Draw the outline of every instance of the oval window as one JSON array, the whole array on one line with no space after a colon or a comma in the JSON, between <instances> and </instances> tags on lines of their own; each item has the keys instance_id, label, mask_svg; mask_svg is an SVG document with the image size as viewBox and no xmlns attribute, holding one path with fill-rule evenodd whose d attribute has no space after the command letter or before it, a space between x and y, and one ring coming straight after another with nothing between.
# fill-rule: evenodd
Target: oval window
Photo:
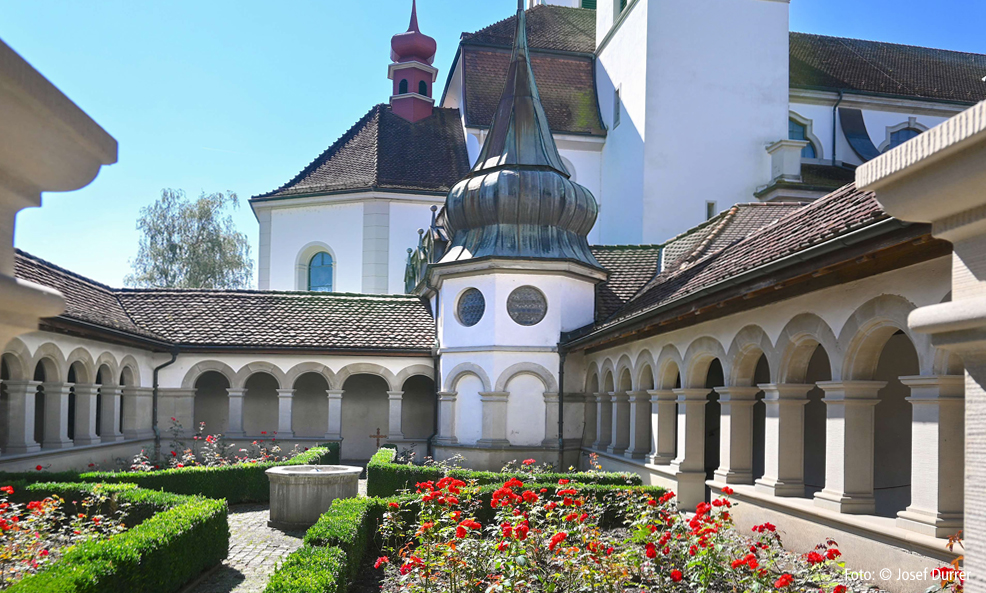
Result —
<instances>
[{"instance_id":1,"label":"oval window","mask_svg":"<svg viewBox=\"0 0 986 593\"><path fill-rule=\"evenodd\" d=\"M456 310L456 314L459 321L463 326L470 327L476 325L481 319L485 311L485 299L481 291L475 288L469 288L462 293L459 298Z\"/></svg>"},{"instance_id":2,"label":"oval window","mask_svg":"<svg viewBox=\"0 0 986 593\"><path fill-rule=\"evenodd\" d=\"M515 289L507 298L507 312L516 323L526 326L534 326L544 319L547 311L547 302L543 292L532 286L525 286Z\"/></svg>"}]
</instances>

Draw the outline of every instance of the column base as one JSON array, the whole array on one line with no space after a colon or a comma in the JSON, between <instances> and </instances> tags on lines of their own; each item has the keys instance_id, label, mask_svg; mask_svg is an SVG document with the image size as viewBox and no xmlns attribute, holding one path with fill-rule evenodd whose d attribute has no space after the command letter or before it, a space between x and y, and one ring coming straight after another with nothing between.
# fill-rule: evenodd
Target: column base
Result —
<instances>
[{"instance_id":1,"label":"column base","mask_svg":"<svg viewBox=\"0 0 986 593\"><path fill-rule=\"evenodd\" d=\"M677 471L674 476L676 481L676 487L675 491L677 498L679 509L684 510L694 510L698 504L705 501L706 482L706 476L705 472L685 472Z\"/></svg>"},{"instance_id":2,"label":"column base","mask_svg":"<svg viewBox=\"0 0 986 593\"><path fill-rule=\"evenodd\" d=\"M627 447L620 447L610 446L606 448L606 452L610 454L617 455L623 455L627 449Z\"/></svg>"},{"instance_id":3,"label":"column base","mask_svg":"<svg viewBox=\"0 0 986 593\"><path fill-rule=\"evenodd\" d=\"M436 437L433 441L433 445L440 446L456 445L458 442L457 437L452 436L448 437Z\"/></svg>"},{"instance_id":4,"label":"column base","mask_svg":"<svg viewBox=\"0 0 986 593\"><path fill-rule=\"evenodd\" d=\"M276 438L294 438L294 434L293 431L278 431L276 436L278 437Z\"/></svg>"},{"instance_id":5,"label":"column base","mask_svg":"<svg viewBox=\"0 0 986 593\"><path fill-rule=\"evenodd\" d=\"M898 513L896 523L899 528L925 535L938 538L945 538L954 535L963 529L964 517L962 513L939 513L931 512L909 507L907 509Z\"/></svg>"},{"instance_id":6,"label":"column base","mask_svg":"<svg viewBox=\"0 0 986 593\"><path fill-rule=\"evenodd\" d=\"M325 441L330 441L337 442L341 443L343 439L342 438L341 434L337 433L327 433L324 437Z\"/></svg>"},{"instance_id":7,"label":"column base","mask_svg":"<svg viewBox=\"0 0 986 593\"><path fill-rule=\"evenodd\" d=\"M511 446L509 440L505 439L481 439L477 441L476 445L482 447L496 448L509 447Z\"/></svg>"},{"instance_id":8,"label":"column base","mask_svg":"<svg viewBox=\"0 0 986 593\"><path fill-rule=\"evenodd\" d=\"M99 444L102 442L99 436L95 436L93 437L78 437L71 441L70 442L75 446L87 446Z\"/></svg>"},{"instance_id":9,"label":"column base","mask_svg":"<svg viewBox=\"0 0 986 593\"><path fill-rule=\"evenodd\" d=\"M875 498L871 495L849 495L825 489L814 495L814 503L816 507L823 509L846 514L875 514Z\"/></svg>"},{"instance_id":10,"label":"column base","mask_svg":"<svg viewBox=\"0 0 986 593\"><path fill-rule=\"evenodd\" d=\"M765 477L755 480L755 488L759 491L769 494L776 497L805 497L805 486L803 482L787 482Z\"/></svg>"},{"instance_id":11,"label":"column base","mask_svg":"<svg viewBox=\"0 0 986 593\"><path fill-rule=\"evenodd\" d=\"M75 446L74 441L66 439L65 440L53 441L46 441L42 443L42 449L45 450L66 449Z\"/></svg>"},{"instance_id":12,"label":"column base","mask_svg":"<svg viewBox=\"0 0 986 593\"><path fill-rule=\"evenodd\" d=\"M105 443L121 442L125 438L123 434L116 434L112 435L109 435L101 437L100 442Z\"/></svg>"},{"instance_id":13,"label":"column base","mask_svg":"<svg viewBox=\"0 0 986 593\"><path fill-rule=\"evenodd\" d=\"M672 455L668 455L654 454L646 457L648 463L655 465L670 465L675 457Z\"/></svg>"},{"instance_id":14,"label":"column base","mask_svg":"<svg viewBox=\"0 0 986 593\"><path fill-rule=\"evenodd\" d=\"M242 439L246 437L245 432L228 432L223 435L225 439Z\"/></svg>"},{"instance_id":15,"label":"column base","mask_svg":"<svg viewBox=\"0 0 986 593\"><path fill-rule=\"evenodd\" d=\"M30 444L22 445L13 445L3 448L3 455L15 455L36 453L41 451L41 446L35 442Z\"/></svg>"},{"instance_id":16,"label":"column base","mask_svg":"<svg viewBox=\"0 0 986 593\"><path fill-rule=\"evenodd\" d=\"M634 459L641 460L647 458L649 451L634 451L629 449L624 452L624 457L630 459Z\"/></svg>"},{"instance_id":17,"label":"column base","mask_svg":"<svg viewBox=\"0 0 986 593\"><path fill-rule=\"evenodd\" d=\"M753 477L752 472L743 472L732 470L728 470L724 471L720 469L716 469L714 472L714 477L715 481L727 484L735 484L746 485L753 484Z\"/></svg>"}]
</instances>

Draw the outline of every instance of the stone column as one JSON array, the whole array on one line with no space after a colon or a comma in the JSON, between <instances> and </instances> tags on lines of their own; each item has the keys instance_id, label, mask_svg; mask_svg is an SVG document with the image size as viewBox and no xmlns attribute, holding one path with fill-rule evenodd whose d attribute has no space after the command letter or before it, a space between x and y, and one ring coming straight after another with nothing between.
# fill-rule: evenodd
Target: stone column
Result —
<instances>
[{"instance_id":1,"label":"stone column","mask_svg":"<svg viewBox=\"0 0 986 593\"><path fill-rule=\"evenodd\" d=\"M47 382L42 384L45 399L44 438L41 449L62 449L72 447L74 443L68 439L68 403L70 391L73 385L69 383L55 382Z\"/></svg>"},{"instance_id":2,"label":"stone column","mask_svg":"<svg viewBox=\"0 0 986 593\"><path fill-rule=\"evenodd\" d=\"M171 431L172 423L171 419L173 416L182 427L181 438L190 437L194 435L196 431L194 409L196 390L183 388L159 388L158 425L162 439L171 439L175 438ZM212 427L206 426L206 433L214 433L219 432L219 427ZM229 436L228 430L224 435ZM149 393L153 396L153 389Z\"/></svg>"},{"instance_id":3,"label":"stone column","mask_svg":"<svg viewBox=\"0 0 986 593\"><path fill-rule=\"evenodd\" d=\"M83 384L75 383L74 388L75 397L74 442L75 446L85 446L99 443L100 439L96 434L96 407L98 386L93 384Z\"/></svg>"},{"instance_id":4,"label":"stone column","mask_svg":"<svg viewBox=\"0 0 986 593\"><path fill-rule=\"evenodd\" d=\"M278 437L283 438L294 438L292 422L293 414L292 410L293 406L294 389L278 389Z\"/></svg>"},{"instance_id":5,"label":"stone column","mask_svg":"<svg viewBox=\"0 0 986 593\"><path fill-rule=\"evenodd\" d=\"M546 392L543 395L545 406L545 437L541 444L546 447L557 448L558 438L558 414L560 413L559 406L559 397L558 393Z\"/></svg>"},{"instance_id":6,"label":"stone column","mask_svg":"<svg viewBox=\"0 0 986 593\"><path fill-rule=\"evenodd\" d=\"M679 506L684 509L692 509L705 498L705 409L711 389L705 388L686 388L673 390L677 397L677 455L670 465L676 475Z\"/></svg>"},{"instance_id":7,"label":"stone column","mask_svg":"<svg viewBox=\"0 0 986 593\"><path fill-rule=\"evenodd\" d=\"M630 422L630 411L629 396L627 392L614 392L610 394L612 400L611 423L611 439L607 451L612 454L621 455L626 451L629 444L630 435L628 429Z\"/></svg>"},{"instance_id":8,"label":"stone column","mask_svg":"<svg viewBox=\"0 0 986 593\"><path fill-rule=\"evenodd\" d=\"M599 392L593 395L596 402L596 438L591 448L599 450L604 450L611 444L612 430L612 411L611 394L604 392Z\"/></svg>"},{"instance_id":9,"label":"stone column","mask_svg":"<svg viewBox=\"0 0 986 593\"><path fill-rule=\"evenodd\" d=\"M651 444L649 463L657 465L666 465L671 463L675 457L676 443L677 408L676 395L672 389L647 391L651 398L650 434Z\"/></svg>"},{"instance_id":10,"label":"stone column","mask_svg":"<svg viewBox=\"0 0 986 593\"><path fill-rule=\"evenodd\" d=\"M229 438L243 438L245 435L243 421L243 402L246 390L245 388L227 388L228 400L228 428L225 436Z\"/></svg>"},{"instance_id":11,"label":"stone column","mask_svg":"<svg viewBox=\"0 0 986 593\"><path fill-rule=\"evenodd\" d=\"M623 456L633 459L644 459L651 451L650 425L651 421L651 409L650 396L647 391L628 392L629 400L630 432L629 445Z\"/></svg>"},{"instance_id":12,"label":"stone column","mask_svg":"<svg viewBox=\"0 0 986 593\"><path fill-rule=\"evenodd\" d=\"M144 399L148 396L152 396L152 389L127 386L122 389L121 394L123 404L123 439L128 440L146 438L153 435L151 428L151 420L150 406L152 402L148 401L148 406L144 406Z\"/></svg>"},{"instance_id":13,"label":"stone column","mask_svg":"<svg viewBox=\"0 0 986 593\"><path fill-rule=\"evenodd\" d=\"M765 393L764 401L766 409L764 450L764 475L756 481L757 489L776 496L791 497L803 497L805 493L804 476L804 407L808 402L807 395L814 385L800 384L768 384L759 386Z\"/></svg>"},{"instance_id":14,"label":"stone column","mask_svg":"<svg viewBox=\"0 0 986 593\"><path fill-rule=\"evenodd\" d=\"M456 392L438 392L439 417L438 420L439 424L435 442L441 444L449 444L456 443L457 439L455 435L455 414Z\"/></svg>"},{"instance_id":15,"label":"stone column","mask_svg":"<svg viewBox=\"0 0 986 593\"><path fill-rule=\"evenodd\" d=\"M900 381L911 389L911 396L907 400L912 403L911 501L907 509L898 513L897 524L902 528L935 537L949 537L963 528L965 419L964 400L964 376L923 376L901 377Z\"/></svg>"},{"instance_id":16,"label":"stone column","mask_svg":"<svg viewBox=\"0 0 986 593\"><path fill-rule=\"evenodd\" d=\"M826 473L824 490L815 494L815 505L821 508L848 514L873 514L875 510L874 487L874 463L875 407L879 401L878 393L887 383L878 381L846 381L842 382L824 382L816 384L825 392L824 402L827 410L826 431Z\"/></svg>"},{"instance_id":17,"label":"stone column","mask_svg":"<svg viewBox=\"0 0 986 593\"><path fill-rule=\"evenodd\" d=\"M585 446L590 446L596 441L597 421L597 403L595 394L587 392L584 396L584 428L582 444Z\"/></svg>"},{"instance_id":18,"label":"stone column","mask_svg":"<svg viewBox=\"0 0 986 593\"><path fill-rule=\"evenodd\" d=\"M103 443L123 441L124 437L120 429L120 414L121 406L122 388L118 386L108 385L104 385L100 387L100 396L102 404L101 414L100 438Z\"/></svg>"},{"instance_id":19,"label":"stone column","mask_svg":"<svg viewBox=\"0 0 986 593\"><path fill-rule=\"evenodd\" d=\"M510 444L507 438L507 429L506 424L508 392L479 392L482 408L482 435L479 444L489 446L506 446Z\"/></svg>"},{"instance_id":20,"label":"stone column","mask_svg":"<svg viewBox=\"0 0 986 593\"><path fill-rule=\"evenodd\" d=\"M756 394L760 391L759 387L749 387L731 386L715 388L720 396L721 415L720 426L720 467L715 470L715 480L730 484L753 484L753 407L756 402Z\"/></svg>"},{"instance_id":21,"label":"stone column","mask_svg":"<svg viewBox=\"0 0 986 593\"><path fill-rule=\"evenodd\" d=\"M6 424L7 443L2 453L10 455L33 453L40 451L40 446L35 440L35 399L37 388L42 383L35 381L24 381L4 380L3 383L7 389L8 396L7 417L3 419Z\"/></svg>"},{"instance_id":22,"label":"stone column","mask_svg":"<svg viewBox=\"0 0 986 593\"><path fill-rule=\"evenodd\" d=\"M341 413L342 399L344 390L327 390L328 406L327 428L326 439L332 441L342 441L341 426L342 422Z\"/></svg>"},{"instance_id":23,"label":"stone column","mask_svg":"<svg viewBox=\"0 0 986 593\"><path fill-rule=\"evenodd\" d=\"M402 427L402 407L403 391L388 391L389 409L388 438L391 441L400 440L404 439Z\"/></svg>"}]
</instances>

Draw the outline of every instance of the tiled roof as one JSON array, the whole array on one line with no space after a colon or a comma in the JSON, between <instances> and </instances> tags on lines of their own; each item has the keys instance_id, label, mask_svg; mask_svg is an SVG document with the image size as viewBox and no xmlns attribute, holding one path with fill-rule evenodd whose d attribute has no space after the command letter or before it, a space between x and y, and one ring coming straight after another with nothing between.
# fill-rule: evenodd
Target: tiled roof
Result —
<instances>
[{"instance_id":1,"label":"tiled roof","mask_svg":"<svg viewBox=\"0 0 986 593\"><path fill-rule=\"evenodd\" d=\"M59 290L66 299L66 311L61 317L119 331L138 338L149 338L181 346L324 350L419 351L428 350L433 346L434 322L425 304L417 297L401 295L359 295L330 293L251 291L113 289L90 280L18 250L15 267L17 277Z\"/></svg>"},{"instance_id":2,"label":"tiled roof","mask_svg":"<svg viewBox=\"0 0 986 593\"><path fill-rule=\"evenodd\" d=\"M596 14L594 10L573 8L549 5L539 5L526 11L527 32L529 45L532 49L538 49L582 53L593 53L595 48ZM463 34L461 44L470 44L492 45L508 48L512 46L517 16L515 15L475 32Z\"/></svg>"},{"instance_id":3,"label":"tiled roof","mask_svg":"<svg viewBox=\"0 0 986 593\"><path fill-rule=\"evenodd\" d=\"M389 105L382 104L374 107L338 140L290 181L276 190L257 196L253 199L294 196L343 191L377 189L437 192L446 192L469 171L468 155L457 109L437 108L431 117L412 123L393 113Z\"/></svg>"},{"instance_id":4,"label":"tiled roof","mask_svg":"<svg viewBox=\"0 0 986 593\"><path fill-rule=\"evenodd\" d=\"M674 270L668 269L650 281L623 307L608 319L592 328L592 332L600 332L620 321L652 310L725 280L846 233L888 218L871 193L856 190L854 185L848 185L836 192L791 212L774 224L754 232L747 237L722 249L708 254L691 264Z\"/></svg>"},{"instance_id":5,"label":"tiled roof","mask_svg":"<svg viewBox=\"0 0 986 593\"><path fill-rule=\"evenodd\" d=\"M401 295L365 295L255 291L205 291L125 290L120 292L120 299L137 323L158 333L174 343L187 346L223 346L269 348L367 350L428 350L433 346L434 322L425 305L417 297Z\"/></svg>"},{"instance_id":6,"label":"tiled roof","mask_svg":"<svg viewBox=\"0 0 986 593\"><path fill-rule=\"evenodd\" d=\"M660 266L661 245L618 245L616 246L591 246L591 251L601 265L610 272L607 281L596 286L595 298L597 319L606 319L622 306L645 284L657 274Z\"/></svg>"},{"instance_id":7,"label":"tiled roof","mask_svg":"<svg viewBox=\"0 0 986 593\"><path fill-rule=\"evenodd\" d=\"M593 59L589 57L570 56L532 52L531 63L542 102L551 130L556 133L587 134L601 136L606 134L600 115L595 88ZM464 71L465 94L464 99L466 126L489 127L505 85L510 53L504 50L463 47L461 58Z\"/></svg>"},{"instance_id":8,"label":"tiled roof","mask_svg":"<svg viewBox=\"0 0 986 593\"><path fill-rule=\"evenodd\" d=\"M796 88L856 91L928 99L973 103L986 99L986 55L959 52L887 43L792 32L790 36L790 86Z\"/></svg>"}]
</instances>

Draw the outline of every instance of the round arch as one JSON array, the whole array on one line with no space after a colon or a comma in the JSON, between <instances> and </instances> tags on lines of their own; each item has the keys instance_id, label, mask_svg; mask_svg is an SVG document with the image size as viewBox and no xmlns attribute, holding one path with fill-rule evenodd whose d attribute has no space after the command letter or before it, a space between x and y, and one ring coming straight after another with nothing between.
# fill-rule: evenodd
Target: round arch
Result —
<instances>
[{"instance_id":1,"label":"round arch","mask_svg":"<svg viewBox=\"0 0 986 593\"><path fill-rule=\"evenodd\" d=\"M68 366L65 357L59 348L54 343L45 343L36 350L31 365L31 371L32 377L35 370L40 363L45 373L45 381L50 382L57 382L62 381L67 378Z\"/></svg>"},{"instance_id":2,"label":"round arch","mask_svg":"<svg viewBox=\"0 0 986 593\"><path fill-rule=\"evenodd\" d=\"M614 374L616 381L616 385L619 386L621 380L624 376L624 371L630 376L630 389L633 390L634 374L634 367L629 355L623 353L619 358L615 366L616 370Z\"/></svg>"},{"instance_id":3,"label":"round arch","mask_svg":"<svg viewBox=\"0 0 986 593\"><path fill-rule=\"evenodd\" d=\"M748 325L738 332L734 338L727 353L725 363L730 372L727 378L728 385L735 386L754 386L754 376L761 356L766 356L769 367L773 369L776 365L775 349L769 338L762 328L756 325Z\"/></svg>"},{"instance_id":4,"label":"round arch","mask_svg":"<svg viewBox=\"0 0 986 593\"><path fill-rule=\"evenodd\" d=\"M336 375L338 389L343 389L347 379L354 375L361 374L367 374L379 376L385 380L389 386L389 391L395 391L399 390L399 386L395 387L396 379L395 375L389 370L382 366L371 363L355 363L343 367Z\"/></svg>"},{"instance_id":5,"label":"round arch","mask_svg":"<svg viewBox=\"0 0 986 593\"><path fill-rule=\"evenodd\" d=\"M297 381L302 375L313 373L322 376L326 381L330 389L336 389L336 376L326 365L316 362L306 362L297 364L293 367L284 375L283 384L283 388L294 388Z\"/></svg>"},{"instance_id":6,"label":"round arch","mask_svg":"<svg viewBox=\"0 0 986 593\"><path fill-rule=\"evenodd\" d=\"M120 363L120 369L119 367L120 377L128 368L130 373L133 384L127 386L138 387L142 385L140 373L140 367L136 360L133 356L128 354L129 355L124 356Z\"/></svg>"},{"instance_id":7,"label":"round arch","mask_svg":"<svg viewBox=\"0 0 986 593\"><path fill-rule=\"evenodd\" d=\"M545 391L551 393L557 393L558 389L557 382L552 373L542 366L538 364L529 362L522 362L510 366L501 373L494 387L494 391L499 392L505 391L507 383L517 375L524 374L534 375L540 378L545 387Z\"/></svg>"},{"instance_id":8,"label":"round arch","mask_svg":"<svg viewBox=\"0 0 986 593\"><path fill-rule=\"evenodd\" d=\"M683 359L679 351L674 345L669 344L664 346L659 354L656 362L655 389L672 389L680 379L681 373L684 366Z\"/></svg>"},{"instance_id":9,"label":"round arch","mask_svg":"<svg viewBox=\"0 0 986 593\"><path fill-rule=\"evenodd\" d=\"M723 376L728 377L730 371L727 363L726 354L720 342L712 337L704 336L694 340L687 349L684 359L684 365L685 371L682 375L682 386L689 388L701 388L705 386L709 368L714 359L718 359L723 367Z\"/></svg>"},{"instance_id":10,"label":"round arch","mask_svg":"<svg viewBox=\"0 0 986 593\"><path fill-rule=\"evenodd\" d=\"M79 370L76 370L76 383L91 383L95 381L96 367L91 355L86 349L79 347L71 352L66 360L66 381L68 370L77 363L85 375L84 379L79 377Z\"/></svg>"},{"instance_id":11,"label":"round arch","mask_svg":"<svg viewBox=\"0 0 986 593\"><path fill-rule=\"evenodd\" d=\"M313 241L302 247L297 256L296 261L296 278L295 289L299 291L308 291L308 279L309 265L312 258L317 254L323 252L327 253L331 256L333 265L332 276L332 282L333 290L337 290L336 283L338 260L334 251L330 246L323 242L317 241Z\"/></svg>"},{"instance_id":12,"label":"round arch","mask_svg":"<svg viewBox=\"0 0 986 593\"><path fill-rule=\"evenodd\" d=\"M584 386L585 393L591 393L598 391L600 371L599 363L594 360L589 363L586 372ZM592 388L593 382L593 378L595 378L595 389Z\"/></svg>"},{"instance_id":13,"label":"round arch","mask_svg":"<svg viewBox=\"0 0 986 593\"><path fill-rule=\"evenodd\" d=\"M265 361L257 361L244 366L235 374L232 386L235 388L245 388L247 380L253 375L259 373L264 373L270 375L274 378L281 389L287 388L291 385L286 382L285 374L280 368L273 364Z\"/></svg>"},{"instance_id":14,"label":"round arch","mask_svg":"<svg viewBox=\"0 0 986 593\"><path fill-rule=\"evenodd\" d=\"M434 369L431 365L416 364L407 367L403 369L396 375L394 384L398 390L402 390L406 381L413 376L424 376L433 380L434 380Z\"/></svg>"},{"instance_id":15,"label":"round arch","mask_svg":"<svg viewBox=\"0 0 986 593\"><path fill-rule=\"evenodd\" d=\"M843 354L842 379L855 380L869 380L873 378L884 346L893 335L900 332L907 336L917 352L920 374L931 374L934 366L934 352L928 335L911 333L907 323L907 317L917 306L899 295L881 295L865 303L856 309L844 325L838 340Z\"/></svg>"},{"instance_id":16,"label":"round arch","mask_svg":"<svg viewBox=\"0 0 986 593\"><path fill-rule=\"evenodd\" d=\"M780 383L805 383L809 363L817 346L821 346L830 360L832 378L840 376L840 347L833 331L825 321L813 313L801 313L792 318L783 329L777 341L775 348L779 356L775 382Z\"/></svg>"},{"instance_id":17,"label":"round arch","mask_svg":"<svg viewBox=\"0 0 986 593\"><path fill-rule=\"evenodd\" d=\"M33 368L28 368L32 358L25 344L19 338L14 338L7 346L3 354L7 362L7 366L11 380L26 380L31 378L33 373Z\"/></svg>"},{"instance_id":18,"label":"round arch","mask_svg":"<svg viewBox=\"0 0 986 593\"><path fill-rule=\"evenodd\" d=\"M457 365L449 372L445 381L449 391L455 392L459 381L464 375L472 375L476 377L481 381L484 391L491 391L491 384L487 374L481 367L473 363L464 362Z\"/></svg>"},{"instance_id":19,"label":"round arch","mask_svg":"<svg viewBox=\"0 0 986 593\"><path fill-rule=\"evenodd\" d=\"M198 362L190 368L186 373L181 384L183 389L194 389L197 379L206 372L213 371L221 374L226 378L227 382L230 386L234 385L233 378L237 375L228 365L222 362L213 360Z\"/></svg>"},{"instance_id":20,"label":"round arch","mask_svg":"<svg viewBox=\"0 0 986 593\"><path fill-rule=\"evenodd\" d=\"M104 384L109 385L119 385L119 366L114 356L108 352L103 352L96 360L94 366L96 370L94 377L98 374L99 370L104 367L107 369L108 381L106 381L106 377L104 377Z\"/></svg>"}]
</instances>

